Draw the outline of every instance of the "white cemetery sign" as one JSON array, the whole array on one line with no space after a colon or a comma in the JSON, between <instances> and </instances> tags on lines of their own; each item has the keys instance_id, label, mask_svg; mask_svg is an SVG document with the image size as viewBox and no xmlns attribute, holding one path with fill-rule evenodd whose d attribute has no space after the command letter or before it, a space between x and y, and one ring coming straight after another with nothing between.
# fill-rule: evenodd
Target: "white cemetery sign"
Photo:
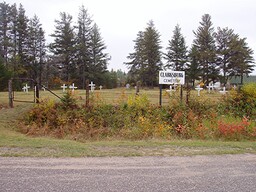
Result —
<instances>
[{"instance_id":1,"label":"white cemetery sign","mask_svg":"<svg viewBox=\"0 0 256 192\"><path fill-rule=\"evenodd\" d=\"M62 91L65 92L65 89L68 87L64 84L60 87L64 90Z\"/></svg>"},{"instance_id":2,"label":"white cemetery sign","mask_svg":"<svg viewBox=\"0 0 256 192\"><path fill-rule=\"evenodd\" d=\"M72 91L73 93L76 88L77 90L77 87L75 87L74 83L68 87L70 88L68 89L72 89Z\"/></svg>"},{"instance_id":3,"label":"white cemetery sign","mask_svg":"<svg viewBox=\"0 0 256 192\"><path fill-rule=\"evenodd\" d=\"M89 85L91 88L92 93L93 92L95 88L95 84L93 84L92 80L91 83Z\"/></svg>"},{"instance_id":4,"label":"white cemetery sign","mask_svg":"<svg viewBox=\"0 0 256 192\"><path fill-rule=\"evenodd\" d=\"M22 89L24 92L28 93L28 89L31 87L26 84Z\"/></svg>"},{"instance_id":5,"label":"white cemetery sign","mask_svg":"<svg viewBox=\"0 0 256 192\"><path fill-rule=\"evenodd\" d=\"M185 71L159 71L159 84L177 84L184 85L185 83Z\"/></svg>"}]
</instances>

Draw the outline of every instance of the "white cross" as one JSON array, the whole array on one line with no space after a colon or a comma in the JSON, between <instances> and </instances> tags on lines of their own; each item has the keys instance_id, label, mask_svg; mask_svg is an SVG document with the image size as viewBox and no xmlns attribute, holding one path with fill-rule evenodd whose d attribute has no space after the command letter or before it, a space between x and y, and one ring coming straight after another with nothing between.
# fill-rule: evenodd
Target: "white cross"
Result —
<instances>
[{"instance_id":1,"label":"white cross","mask_svg":"<svg viewBox=\"0 0 256 192\"><path fill-rule=\"evenodd\" d=\"M101 84L99 87L101 91L103 87L103 86Z\"/></svg>"},{"instance_id":2,"label":"white cross","mask_svg":"<svg viewBox=\"0 0 256 192\"><path fill-rule=\"evenodd\" d=\"M28 89L31 87L26 84L22 89L24 92L28 93Z\"/></svg>"},{"instance_id":3,"label":"white cross","mask_svg":"<svg viewBox=\"0 0 256 192\"><path fill-rule=\"evenodd\" d=\"M226 94L228 91L227 92L225 87L224 86L222 91L218 91L222 94Z\"/></svg>"},{"instance_id":4,"label":"white cross","mask_svg":"<svg viewBox=\"0 0 256 192\"><path fill-rule=\"evenodd\" d=\"M200 91L204 89L199 86L201 85L199 85L195 88L198 92L198 96L200 96Z\"/></svg>"},{"instance_id":5,"label":"white cross","mask_svg":"<svg viewBox=\"0 0 256 192\"><path fill-rule=\"evenodd\" d=\"M75 89L76 89L78 88L74 86L74 83L68 87L73 90L72 91L73 93Z\"/></svg>"},{"instance_id":6,"label":"white cross","mask_svg":"<svg viewBox=\"0 0 256 192\"><path fill-rule=\"evenodd\" d=\"M93 84L92 80L91 83L89 85L91 88L92 93L93 92L95 88L95 84Z\"/></svg>"},{"instance_id":7,"label":"white cross","mask_svg":"<svg viewBox=\"0 0 256 192\"><path fill-rule=\"evenodd\" d=\"M175 92L176 91L176 87L177 85L176 84L175 84L172 86L171 84L169 88L171 89L165 91L169 92Z\"/></svg>"},{"instance_id":8,"label":"white cross","mask_svg":"<svg viewBox=\"0 0 256 192\"><path fill-rule=\"evenodd\" d=\"M65 92L65 89L68 87L64 84L60 87L64 90L62 91Z\"/></svg>"},{"instance_id":9,"label":"white cross","mask_svg":"<svg viewBox=\"0 0 256 192\"><path fill-rule=\"evenodd\" d=\"M206 87L208 88L208 93L210 93L210 90L213 90L214 86L212 83Z\"/></svg>"}]
</instances>

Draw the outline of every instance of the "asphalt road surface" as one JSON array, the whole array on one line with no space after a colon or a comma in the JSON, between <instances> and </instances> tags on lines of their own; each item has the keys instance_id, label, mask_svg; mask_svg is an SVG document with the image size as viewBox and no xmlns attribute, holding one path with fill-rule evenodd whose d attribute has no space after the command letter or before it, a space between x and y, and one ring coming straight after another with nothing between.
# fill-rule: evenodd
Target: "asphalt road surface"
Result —
<instances>
[{"instance_id":1,"label":"asphalt road surface","mask_svg":"<svg viewBox=\"0 0 256 192\"><path fill-rule=\"evenodd\" d=\"M256 192L256 155L250 154L244 154L242 155L199 156L183 157L112 157L90 158L12 158L0 157L0 191L4 192L8 191L13 192L25 192L29 191L33 192L50 191L73 192L104 192L113 191L120 192L127 191L138 192L175 191L179 192L194 191L198 192L202 191L213 192Z\"/></svg>"}]
</instances>

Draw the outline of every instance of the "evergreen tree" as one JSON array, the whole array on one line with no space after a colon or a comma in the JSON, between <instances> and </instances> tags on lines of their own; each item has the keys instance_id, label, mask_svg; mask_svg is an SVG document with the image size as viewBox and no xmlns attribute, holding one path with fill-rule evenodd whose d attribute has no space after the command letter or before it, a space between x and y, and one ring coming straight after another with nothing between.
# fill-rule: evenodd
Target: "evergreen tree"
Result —
<instances>
[{"instance_id":1,"label":"evergreen tree","mask_svg":"<svg viewBox=\"0 0 256 192\"><path fill-rule=\"evenodd\" d=\"M152 87L158 84L157 80L158 76L158 73L162 66L161 59L161 52L160 39L160 35L156 29L155 28L153 21L150 21L144 33L144 45L145 51L144 49L145 57L145 65L147 66L143 66L142 79L142 80L146 86L152 86Z\"/></svg>"},{"instance_id":2,"label":"evergreen tree","mask_svg":"<svg viewBox=\"0 0 256 192\"><path fill-rule=\"evenodd\" d=\"M42 25L40 23L39 19L36 15L29 21L28 30L28 35L29 33L28 40L28 54L27 52L28 58L28 64L29 64L28 68L29 76L34 79L39 81L40 85L41 83L41 79L43 66L46 49L45 42L44 33L42 29Z\"/></svg>"},{"instance_id":3,"label":"evergreen tree","mask_svg":"<svg viewBox=\"0 0 256 192\"><path fill-rule=\"evenodd\" d=\"M106 48L106 47L100 33L98 26L95 24L94 23L91 33L91 38L90 36L91 41L90 48L90 63L88 71L89 73L89 79L93 80L94 82L98 84L102 84L103 83L102 74L106 72L107 68L108 60L110 59L107 53L104 53L104 51Z\"/></svg>"},{"instance_id":4,"label":"evergreen tree","mask_svg":"<svg viewBox=\"0 0 256 192\"><path fill-rule=\"evenodd\" d=\"M214 35L214 29L212 25L213 25L211 21L211 16L208 14L206 14L202 16L202 22L201 20L200 25L197 30L198 31L194 31L195 37L196 37L193 42L193 46L195 46L197 51L198 56L197 57L200 65L202 69L202 74L203 82L207 85L208 85L210 81L215 81L218 77L218 72L219 74L218 68L216 64L216 51Z\"/></svg>"},{"instance_id":5,"label":"evergreen tree","mask_svg":"<svg viewBox=\"0 0 256 192\"><path fill-rule=\"evenodd\" d=\"M230 78L233 72L233 63L230 61L232 61L235 54L232 54L237 50L234 50L235 47L231 45L238 39L238 35L233 33L235 32L231 29L225 28L221 29L219 26L216 33L215 32L215 37L217 45L217 61L216 61L220 69L221 74L222 74L224 86L227 82L228 78Z\"/></svg>"},{"instance_id":6,"label":"evergreen tree","mask_svg":"<svg viewBox=\"0 0 256 192\"><path fill-rule=\"evenodd\" d=\"M194 46L193 46L190 51L188 55L189 59L189 61L186 68L186 78L188 82L191 82L193 87L195 86L195 80L200 80L200 77L202 73L202 69L201 69L198 61L200 60L197 58L198 54L197 48Z\"/></svg>"},{"instance_id":7,"label":"evergreen tree","mask_svg":"<svg viewBox=\"0 0 256 192\"><path fill-rule=\"evenodd\" d=\"M78 65L79 81L76 83L80 84L79 83L83 85L80 85L84 90L85 86L85 80L89 78L88 70L90 63L90 51L91 33L92 27L91 25L92 21L90 16L89 15L87 10L82 6L79 13L78 18L78 33L76 39L77 37L76 54L76 58Z\"/></svg>"},{"instance_id":8,"label":"evergreen tree","mask_svg":"<svg viewBox=\"0 0 256 192\"><path fill-rule=\"evenodd\" d=\"M156 29L155 28L153 21L150 21L147 27L144 32L139 32L135 41L135 45L134 47L135 51L134 53L130 53L128 57L127 58L132 60L130 62L124 63L130 68L129 73L129 75L136 76L134 77L138 76L138 81L139 79L143 85L152 87L156 85L157 85L157 81L158 73L162 66L161 59L161 55L160 36Z\"/></svg>"},{"instance_id":9,"label":"evergreen tree","mask_svg":"<svg viewBox=\"0 0 256 192\"><path fill-rule=\"evenodd\" d=\"M165 54L165 58L167 61L167 65L166 63L165 68L170 68L173 70L178 71L182 71L185 69L187 60L187 49L185 41L185 39L181 33L181 29L179 25L176 25L174 30L173 32L173 36L171 40L169 40L169 45L167 48L167 54Z\"/></svg>"},{"instance_id":10,"label":"evergreen tree","mask_svg":"<svg viewBox=\"0 0 256 192\"><path fill-rule=\"evenodd\" d=\"M74 28L72 25L72 16L64 12L60 12L60 20L55 20L56 25L55 26L56 30L55 28L54 34L50 35L55 38L53 43L50 44L50 49L55 55L59 57L59 62L60 60L59 66L61 70L62 68L62 79L68 82L70 82L76 75L76 66L74 62L75 45Z\"/></svg>"},{"instance_id":11,"label":"evergreen tree","mask_svg":"<svg viewBox=\"0 0 256 192\"><path fill-rule=\"evenodd\" d=\"M24 69L20 62L20 59L18 55L18 29L17 31L18 25L18 12L16 4L15 4L11 6L11 39L10 56L11 57L10 64L9 69L10 69L15 77L18 77L20 73L21 74L23 73Z\"/></svg>"},{"instance_id":12,"label":"evergreen tree","mask_svg":"<svg viewBox=\"0 0 256 192\"><path fill-rule=\"evenodd\" d=\"M143 51L145 50L144 45L144 33L141 31L139 31L137 35L137 37L135 41L134 39L135 44L134 46L134 50L135 52L128 54L130 55L126 58L132 61L124 63L128 66L129 70L130 81L131 80L133 80L133 84L134 83L140 79L141 74L139 74L143 71L142 67L145 66L142 64L146 62L145 61Z\"/></svg>"},{"instance_id":13,"label":"evergreen tree","mask_svg":"<svg viewBox=\"0 0 256 192\"><path fill-rule=\"evenodd\" d=\"M7 5L5 2L1 3L0 4L0 54L4 61L4 64L7 68L8 66L9 52L11 41L10 31L11 27L11 8L8 3Z\"/></svg>"},{"instance_id":14,"label":"evergreen tree","mask_svg":"<svg viewBox=\"0 0 256 192\"><path fill-rule=\"evenodd\" d=\"M25 10L22 4L21 3L18 10L17 25L17 48L19 57L19 61L22 66L22 67L26 67L27 63L27 56L26 54L28 50L27 51L27 47L28 43L27 44L28 38L28 21L29 21L26 15L25 14ZM23 75L25 75L24 73Z\"/></svg>"},{"instance_id":15,"label":"evergreen tree","mask_svg":"<svg viewBox=\"0 0 256 192\"><path fill-rule=\"evenodd\" d=\"M234 55L231 59L232 70L231 75L234 76L239 76L241 79L241 84L243 84L243 76L245 75L249 76L248 75L253 72L253 68L255 65L255 64L253 56L253 50L250 48L249 48L245 38L240 39L240 38L237 37L232 40L232 46L231 44L232 50L231 54Z\"/></svg>"},{"instance_id":16,"label":"evergreen tree","mask_svg":"<svg viewBox=\"0 0 256 192\"><path fill-rule=\"evenodd\" d=\"M1 81L0 86L0 91L7 90L8 86L8 81L11 77L11 74L9 70L8 72L8 70L4 65L4 61L2 57L0 55L0 83Z\"/></svg>"},{"instance_id":17,"label":"evergreen tree","mask_svg":"<svg viewBox=\"0 0 256 192\"><path fill-rule=\"evenodd\" d=\"M224 86L227 82L227 80L233 76L240 76L241 78L241 84L243 80L243 75L247 75L253 71L253 51L250 49L245 41L247 39L240 39L239 35L234 33L233 29L223 28L224 29L219 28L218 29L217 33L215 33L215 36L217 44L217 53L218 57L217 61L223 76Z\"/></svg>"}]
</instances>

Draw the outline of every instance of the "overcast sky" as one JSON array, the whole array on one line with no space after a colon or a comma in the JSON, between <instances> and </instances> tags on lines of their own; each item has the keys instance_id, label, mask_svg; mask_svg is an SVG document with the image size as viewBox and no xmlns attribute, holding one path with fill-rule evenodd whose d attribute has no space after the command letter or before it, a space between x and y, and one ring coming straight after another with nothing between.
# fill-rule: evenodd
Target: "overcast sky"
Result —
<instances>
[{"instance_id":1,"label":"overcast sky","mask_svg":"<svg viewBox=\"0 0 256 192\"><path fill-rule=\"evenodd\" d=\"M133 50L134 42L138 32L145 29L149 20L153 20L156 28L160 34L164 53L169 41L172 37L174 28L179 23L182 33L185 37L187 45L190 47L194 37L193 30L197 29L203 15L207 13L211 15L215 29L219 27L223 28L228 27L240 35L241 38L246 37L250 48L256 52L256 0L5 0L5 2L11 4L16 3L17 5L22 4L26 11L26 15L31 18L36 14L39 18L46 33L46 38L48 42L52 40L48 35L54 32L55 19L60 19L59 12L67 12L73 16L73 21L76 22L79 10L82 5L87 9L93 20L99 26L102 37L107 47L106 52L110 54L112 58L109 64L109 69L121 69L127 71L126 67L122 63L128 61L126 58Z\"/></svg>"}]
</instances>

